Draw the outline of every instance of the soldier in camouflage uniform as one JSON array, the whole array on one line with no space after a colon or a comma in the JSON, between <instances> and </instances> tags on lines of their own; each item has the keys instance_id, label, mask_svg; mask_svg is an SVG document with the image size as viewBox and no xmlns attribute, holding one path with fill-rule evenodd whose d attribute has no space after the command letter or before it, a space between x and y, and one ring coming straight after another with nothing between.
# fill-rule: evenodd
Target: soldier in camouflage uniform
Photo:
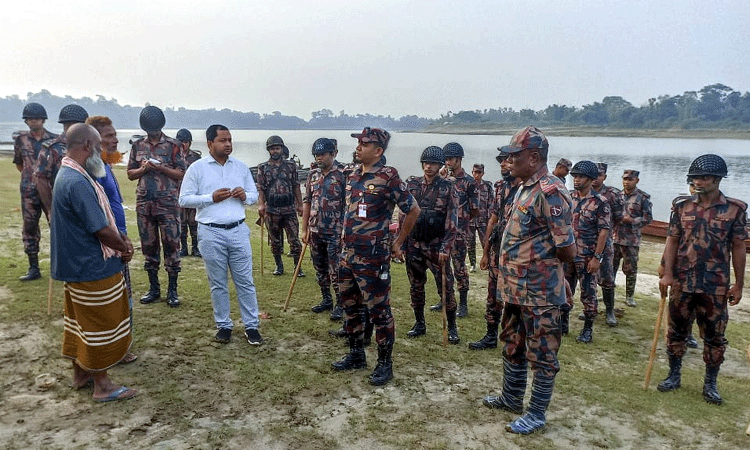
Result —
<instances>
[{"instance_id":1,"label":"soldier in camouflage uniform","mask_svg":"<svg viewBox=\"0 0 750 450\"><path fill-rule=\"evenodd\" d=\"M20 188L23 223L22 239L29 263L29 268L26 274L19 279L23 281L30 281L41 278L38 259L40 237L39 220L43 211L49 220L49 211L42 202L33 179L33 175L37 168L39 155L45 142L53 139L57 136L44 128L44 123L47 118L47 114L43 106L37 103L29 103L24 107L22 115L24 121L29 127L29 131L21 131L13 134L14 144L14 157L13 162L21 174Z\"/></svg>"},{"instance_id":2,"label":"soldier in camouflage uniform","mask_svg":"<svg viewBox=\"0 0 750 450\"><path fill-rule=\"evenodd\" d=\"M445 277L445 294L448 336L449 342L457 345L460 341L456 325L456 305L453 287L453 276L450 266L450 256L457 232L457 219L458 197L452 183L439 175L439 169L444 163L443 151L440 147L430 146L423 151L420 159L424 173L424 177L410 177L407 181L407 189L416 200L421 212L416 224L406 242L406 269L410 284L410 298L415 317L415 324L407 334L408 337L417 337L426 334L426 327L424 314L425 298L425 284L427 280L427 269L431 270L440 285Z\"/></svg>"},{"instance_id":3,"label":"soldier in camouflage uniform","mask_svg":"<svg viewBox=\"0 0 750 450\"><path fill-rule=\"evenodd\" d=\"M606 323L610 326L616 326L618 322L614 312L615 278L613 265L614 253L614 249L612 237L612 233L609 233L603 254L603 259L601 263L598 279L598 283L602 290L602 298L606 308ZM607 177L607 164L599 162L597 166L599 170L599 177L592 182L592 188L605 199L608 203L611 214L611 225L613 229L622 217L623 209L623 198L620 190L612 186L605 185L604 182Z\"/></svg>"},{"instance_id":4,"label":"soldier in camouflage uniform","mask_svg":"<svg viewBox=\"0 0 750 450\"><path fill-rule=\"evenodd\" d=\"M469 286L469 277L466 262L467 245L469 238L470 220L479 214L479 202L476 185L472 177L467 174L461 166L464 155L464 150L460 144L451 141L443 147L445 159L445 164L448 169L449 175L448 179L453 182L459 199L458 220L458 231L451 255L455 278L458 285L459 297L459 303L457 317L465 317L468 313L468 307L467 303ZM432 306L431 311L442 311L442 302ZM442 290L441 283L438 282L438 293ZM435 277L437 282L439 278Z\"/></svg>"},{"instance_id":5,"label":"soldier in camouflage uniform","mask_svg":"<svg viewBox=\"0 0 750 450\"><path fill-rule=\"evenodd\" d=\"M566 178L570 171L572 167L572 163L569 159L561 158L557 163L555 168L552 174L556 176L565 184L566 182Z\"/></svg>"},{"instance_id":6,"label":"soldier in camouflage uniform","mask_svg":"<svg viewBox=\"0 0 750 450\"><path fill-rule=\"evenodd\" d=\"M192 256L201 257L201 254L198 248L198 242L196 212L196 208L180 208L181 238L181 247L180 256L188 256L188 247L187 240L189 231L191 236L192 252ZM201 158L201 152L196 150L191 149L192 135L190 131L183 128L178 131L175 138L181 143L181 147L185 161L186 169L193 163Z\"/></svg>"},{"instance_id":7,"label":"soldier in camouflage uniform","mask_svg":"<svg viewBox=\"0 0 750 450\"><path fill-rule=\"evenodd\" d=\"M382 385L392 379L392 351L395 338L395 328L390 306L390 256L401 257L403 244L419 216L420 209L400 178L396 169L385 165L383 154L391 136L383 129L365 127L361 133L351 134L358 139L357 158L359 164L349 177L346 189L346 202L342 238L343 247L339 270L339 284L345 315L345 329L348 334L350 352L340 361L332 364L334 370L342 371L367 367L364 347L365 309L369 310L370 318L376 330L376 340L378 344L378 363L369 380L372 385ZM391 239L389 225L396 204L406 216L395 239Z\"/></svg>"},{"instance_id":8,"label":"soldier in camouflage uniform","mask_svg":"<svg viewBox=\"0 0 750 450\"><path fill-rule=\"evenodd\" d=\"M292 161L284 158L283 154L286 147L281 137L277 136L272 136L267 139L266 146L270 156L269 160L258 166L257 186L259 193L259 215L265 219L271 248L276 264L274 275L282 275L284 271L282 258L283 248L283 238L282 231L286 234L290 247L290 252L294 259L295 267L298 262L302 247L299 237L299 229L298 214L302 216L302 199L296 164ZM297 276L304 277L304 273L300 270Z\"/></svg>"},{"instance_id":9,"label":"soldier in camouflage uniform","mask_svg":"<svg viewBox=\"0 0 750 450\"><path fill-rule=\"evenodd\" d=\"M695 314L704 343L703 360L706 366L702 397L709 403L720 405L723 401L717 390L716 379L724 357L727 341L724 335L728 320L728 305L734 306L741 300L744 283L747 230L746 203L726 196L719 190L721 179L727 176L727 165L720 156L708 154L697 157L689 168L688 177L695 187L695 195L679 197L674 200L664 252L664 274L660 281L662 292L671 286L669 298L669 325L667 339L667 351L670 369L668 377L658 385L658 390L664 392L679 389L681 382L681 362L686 350L686 338L691 326L691 315ZM735 283L730 285L730 262L735 276Z\"/></svg>"},{"instance_id":10,"label":"soldier in camouflage uniform","mask_svg":"<svg viewBox=\"0 0 750 450\"><path fill-rule=\"evenodd\" d=\"M513 433L528 434L543 428L546 423L545 413L551 398L555 376L559 369L557 354L561 340L560 325L560 308L566 301L564 276L562 263L572 261L576 251L575 240L572 228L571 198L561 181L550 173L547 167L548 141L542 132L534 127L527 127L515 134L508 145L501 149L508 155L512 175L522 180L510 213L501 244L499 289L504 300L501 338L504 343L504 373L502 395L485 397L484 404L489 407L502 409L521 414L523 410L523 399L526 389L527 363L531 364L534 375L530 404L527 412L506 426L506 430Z\"/></svg>"},{"instance_id":11,"label":"soldier in camouflage uniform","mask_svg":"<svg viewBox=\"0 0 750 450\"><path fill-rule=\"evenodd\" d=\"M623 272L626 276L626 302L628 306L635 307L634 295L636 282L639 247L641 239L641 229L652 221L652 205L650 199L650 195L636 188L639 180L639 171L633 170L625 170L623 174L623 212L622 217L613 231L614 252L613 265L614 273L618 271L621 258Z\"/></svg>"},{"instance_id":12,"label":"soldier in camouflage uniform","mask_svg":"<svg viewBox=\"0 0 750 450\"><path fill-rule=\"evenodd\" d=\"M332 320L339 320L343 313L338 281L338 265L341 249L341 235L345 202L346 186L347 177L344 173L344 166L335 159L337 154L336 141L332 139L320 138L311 146L316 168L311 171L306 184L306 192L303 201L302 234L304 242L309 245L312 263L316 271L316 277L321 291L322 301L311 308L313 312L318 313L333 309L333 300L330 289L332 284L337 301L335 310L331 314Z\"/></svg>"},{"instance_id":13,"label":"soldier in camouflage uniform","mask_svg":"<svg viewBox=\"0 0 750 450\"><path fill-rule=\"evenodd\" d=\"M487 232L487 228L490 211L494 196L492 183L482 178L485 172L483 164L474 164L472 170L472 175L475 181L478 200L478 214L470 222L468 245L468 254L471 267L470 272L476 272L476 239L478 235L482 248Z\"/></svg>"},{"instance_id":14,"label":"soldier in camouflage uniform","mask_svg":"<svg viewBox=\"0 0 750 450\"><path fill-rule=\"evenodd\" d=\"M184 175L186 167L180 142L163 134L161 130L165 124L165 118L162 111L154 106L147 106L140 113L140 126L148 135L133 140L128 164L127 175L130 180L138 180L136 192L136 205L137 221L142 249L145 259L145 269L148 273L150 289L139 301L144 304L152 303L160 299L160 286L158 276L160 261L160 240L164 253L164 267L168 274L167 304L171 307L178 307L180 303L177 292L177 279L181 268L180 253L180 222L178 198L180 181Z\"/></svg>"},{"instance_id":15,"label":"soldier in camouflage uniform","mask_svg":"<svg viewBox=\"0 0 750 450\"><path fill-rule=\"evenodd\" d=\"M85 109L78 105L70 104L61 109L58 122L63 125L63 133L52 139L43 142L41 151L38 156L36 169L32 177L43 205L47 211L51 211L52 195L52 191L55 178L61 166L62 159L66 152L66 140L65 136L69 128L76 123L84 123L89 116Z\"/></svg>"},{"instance_id":16,"label":"soldier in camouflage uniform","mask_svg":"<svg viewBox=\"0 0 750 450\"><path fill-rule=\"evenodd\" d=\"M510 165L507 161L507 154L501 152L495 159L500 163L503 179L496 182L494 187L495 195L489 211L490 217L487 228L487 235L483 238L484 244L484 253L479 265L482 270L488 270L488 282L485 319L487 323L487 331L485 336L478 341L469 343L469 348L476 350L488 349L497 347L498 331L503 309L503 300L498 291L498 266L500 243L520 180L510 174Z\"/></svg>"},{"instance_id":17,"label":"soldier in camouflage uniform","mask_svg":"<svg viewBox=\"0 0 750 450\"><path fill-rule=\"evenodd\" d=\"M597 279L607 239L611 230L611 213L607 201L592 189L592 182L599 176L599 170L595 163L588 161L580 161L575 164L570 172L574 180L574 191L570 194L573 201L572 207L573 228L576 239L577 253L574 262L566 264L566 278L574 294L578 282L581 289L580 299L584 307L584 325L580 334L576 340L583 343L592 343L593 323L598 312L597 297ZM572 303L567 305L572 308Z\"/></svg>"}]
</instances>

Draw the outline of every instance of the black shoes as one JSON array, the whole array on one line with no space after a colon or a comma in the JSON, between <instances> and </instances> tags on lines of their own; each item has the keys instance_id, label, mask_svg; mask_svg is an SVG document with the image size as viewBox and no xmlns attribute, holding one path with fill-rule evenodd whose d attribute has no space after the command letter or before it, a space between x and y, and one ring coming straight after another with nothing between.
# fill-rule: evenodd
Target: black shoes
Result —
<instances>
[{"instance_id":1,"label":"black shoes","mask_svg":"<svg viewBox=\"0 0 750 450\"><path fill-rule=\"evenodd\" d=\"M256 346L260 346L263 342L263 340L257 329L249 328L245 330L245 334L247 341L251 345Z\"/></svg>"},{"instance_id":2,"label":"black shoes","mask_svg":"<svg viewBox=\"0 0 750 450\"><path fill-rule=\"evenodd\" d=\"M230 342L232 333L232 329L228 328L220 328L215 336L214 340L219 343L221 343L225 344Z\"/></svg>"}]
</instances>

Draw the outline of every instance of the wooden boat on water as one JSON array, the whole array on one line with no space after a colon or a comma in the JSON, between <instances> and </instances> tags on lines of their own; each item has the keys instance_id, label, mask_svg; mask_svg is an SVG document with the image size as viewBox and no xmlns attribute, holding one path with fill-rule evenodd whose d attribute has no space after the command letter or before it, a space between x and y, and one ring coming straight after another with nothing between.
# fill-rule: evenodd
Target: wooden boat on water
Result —
<instances>
[{"instance_id":1,"label":"wooden boat on water","mask_svg":"<svg viewBox=\"0 0 750 450\"><path fill-rule=\"evenodd\" d=\"M653 220L650 224L642 228L642 235L658 239L662 241L666 239L667 233L668 223L660 221ZM746 252L750 254L750 239L746 239Z\"/></svg>"},{"instance_id":2,"label":"wooden boat on water","mask_svg":"<svg viewBox=\"0 0 750 450\"><path fill-rule=\"evenodd\" d=\"M311 168L306 168L302 165L299 157L295 154L288 158L294 162L295 162L300 183L303 185L307 181ZM254 180L257 180L257 166L251 166L250 170Z\"/></svg>"}]
</instances>

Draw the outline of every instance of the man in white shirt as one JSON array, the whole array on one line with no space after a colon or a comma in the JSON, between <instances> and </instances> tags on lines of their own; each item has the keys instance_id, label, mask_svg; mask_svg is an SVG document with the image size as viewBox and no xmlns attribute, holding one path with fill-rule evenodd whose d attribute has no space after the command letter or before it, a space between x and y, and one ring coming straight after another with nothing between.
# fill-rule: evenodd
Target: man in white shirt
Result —
<instances>
[{"instance_id":1,"label":"man in white shirt","mask_svg":"<svg viewBox=\"0 0 750 450\"><path fill-rule=\"evenodd\" d=\"M209 155L193 163L185 173L178 202L182 208L197 208L196 218L198 225L199 250L203 257L211 292L215 320L218 330L215 340L221 343L230 342L233 325L230 315L227 268L231 271L236 290L247 341L252 345L261 345L263 341L258 331L259 325L257 297L252 274L252 251L249 238L250 230L244 222L246 217L244 205L251 205L257 201L258 193L252 176L246 164L230 156L232 152L232 140L230 131L224 125L211 125L206 132Z\"/></svg>"}]
</instances>

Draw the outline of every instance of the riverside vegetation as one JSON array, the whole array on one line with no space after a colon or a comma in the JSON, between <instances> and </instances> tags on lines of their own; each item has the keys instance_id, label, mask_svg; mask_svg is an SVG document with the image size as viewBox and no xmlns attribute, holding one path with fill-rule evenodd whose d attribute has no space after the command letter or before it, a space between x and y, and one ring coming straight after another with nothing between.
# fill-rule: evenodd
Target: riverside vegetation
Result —
<instances>
[{"instance_id":1,"label":"riverside vegetation","mask_svg":"<svg viewBox=\"0 0 750 450\"><path fill-rule=\"evenodd\" d=\"M202 260L184 257L180 281L181 308L170 309L163 303L148 305L134 304L134 352L140 356L135 363L110 370L114 380L139 390L139 397L125 402L94 404L90 390L73 391L70 387L70 362L59 356L62 333L62 283L55 281L52 315L47 315L49 233L42 231L42 280L22 284L17 278L27 270L21 242L19 175L9 157L0 158L0 225L0 440L7 449L45 448L160 449L486 449L577 449L610 448L654 449L749 448L750 436L744 435L750 418L750 372L745 349L750 341L750 291L730 313L726 359L719 376L719 389L726 403L718 407L703 402L701 395L703 367L700 351L690 349L684 360L682 389L659 394L654 387L667 373L664 340L660 341L650 389L641 389L659 300L655 275L663 244L644 242L635 308L624 308L622 281L617 290L618 307L626 310L618 328L605 327L602 316L596 320L593 345L574 342L581 323L573 319L571 334L563 339L560 355L561 367L544 432L522 438L503 431L514 415L484 408L480 398L501 388L501 350L470 351L465 344L483 336L486 272L471 273L470 314L458 322L461 345L442 347L440 315L427 314L428 335L415 340L403 337L413 322L404 265L393 265L392 303L397 326L393 382L379 389L368 385L366 377L375 365L376 349L368 348L369 370L335 374L329 364L346 353L346 343L327 334L340 325L308 310L319 301L319 290L312 275L298 280L287 312L282 309L292 276L273 277L269 247L265 247L265 276L260 276L260 228L251 224L256 283L262 316L261 331L267 343L257 348L248 345L237 330L230 345L213 343L214 329L210 299ZM122 165L114 169L124 194L129 233L138 248L134 208L134 183L127 180ZM148 287L141 254L137 251L131 266L135 299ZM428 283L428 303L437 297L433 283ZM249 224L258 217L255 208L248 208ZM314 272L306 257L305 271ZM240 317L233 300L233 318ZM572 317L580 311L579 301Z\"/></svg>"}]
</instances>

